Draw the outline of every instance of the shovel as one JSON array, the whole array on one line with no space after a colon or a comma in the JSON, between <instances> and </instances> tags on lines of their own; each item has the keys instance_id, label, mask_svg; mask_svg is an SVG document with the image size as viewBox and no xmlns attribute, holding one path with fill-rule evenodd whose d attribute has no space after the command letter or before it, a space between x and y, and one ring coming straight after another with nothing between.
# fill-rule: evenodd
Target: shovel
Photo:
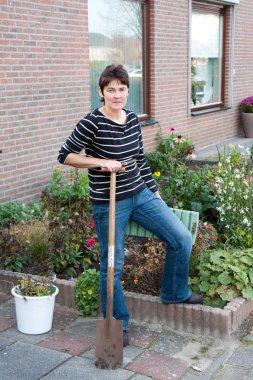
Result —
<instances>
[{"instance_id":1,"label":"shovel","mask_svg":"<svg viewBox=\"0 0 253 380\"><path fill-rule=\"evenodd\" d=\"M115 199L116 173L112 172L110 180L110 197L109 220L108 254L107 284L107 293L106 316L106 320L98 320L96 324L96 340L95 347L96 359L95 364L97 368L104 369L114 369L122 365L123 361L123 333L122 320L117 320L113 318L113 306L114 284L114 261L115 249L114 245L115 243Z\"/></svg>"}]
</instances>

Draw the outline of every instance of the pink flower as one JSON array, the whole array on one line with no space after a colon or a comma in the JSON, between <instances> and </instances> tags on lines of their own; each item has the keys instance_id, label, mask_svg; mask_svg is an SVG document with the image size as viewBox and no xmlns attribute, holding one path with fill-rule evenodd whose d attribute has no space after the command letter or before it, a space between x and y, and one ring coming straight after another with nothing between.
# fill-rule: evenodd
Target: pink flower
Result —
<instances>
[{"instance_id":1,"label":"pink flower","mask_svg":"<svg viewBox=\"0 0 253 380\"><path fill-rule=\"evenodd\" d=\"M172 128L170 129L169 129L168 133L173 134L177 132L177 130L173 128Z\"/></svg>"},{"instance_id":2,"label":"pink flower","mask_svg":"<svg viewBox=\"0 0 253 380\"><path fill-rule=\"evenodd\" d=\"M95 222L96 221L92 220L91 225L91 227L95 227Z\"/></svg>"},{"instance_id":3,"label":"pink flower","mask_svg":"<svg viewBox=\"0 0 253 380\"><path fill-rule=\"evenodd\" d=\"M173 140L178 143L183 143L185 141L185 137L184 139L181 135L179 135Z\"/></svg>"}]
</instances>

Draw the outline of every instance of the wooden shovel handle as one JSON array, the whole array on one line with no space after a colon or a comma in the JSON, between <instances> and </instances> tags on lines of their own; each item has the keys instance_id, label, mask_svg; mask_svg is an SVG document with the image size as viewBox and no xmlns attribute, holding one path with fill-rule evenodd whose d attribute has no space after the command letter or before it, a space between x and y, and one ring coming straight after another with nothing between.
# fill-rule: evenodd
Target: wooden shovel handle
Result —
<instances>
[{"instance_id":1,"label":"wooden shovel handle","mask_svg":"<svg viewBox=\"0 0 253 380\"><path fill-rule=\"evenodd\" d=\"M109 216L109 220L108 243L108 258L107 281L107 298L106 315L106 319L112 319L113 315L113 307L114 285L114 268L115 246L115 204L116 182L116 173L112 172L110 178L110 193Z\"/></svg>"}]
</instances>

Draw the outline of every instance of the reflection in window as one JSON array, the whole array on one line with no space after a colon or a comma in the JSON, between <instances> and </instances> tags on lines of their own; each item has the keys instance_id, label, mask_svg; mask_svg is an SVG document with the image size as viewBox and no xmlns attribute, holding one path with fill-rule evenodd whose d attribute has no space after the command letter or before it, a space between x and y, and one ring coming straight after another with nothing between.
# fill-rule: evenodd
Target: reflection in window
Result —
<instances>
[{"instance_id":1,"label":"reflection in window","mask_svg":"<svg viewBox=\"0 0 253 380\"><path fill-rule=\"evenodd\" d=\"M191 98L192 108L204 106L216 105L222 102L222 56L223 34L223 27L222 6L211 6L198 5L193 3L192 20L191 49Z\"/></svg>"},{"instance_id":2,"label":"reflection in window","mask_svg":"<svg viewBox=\"0 0 253 380\"><path fill-rule=\"evenodd\" d=\"M88 7L89 31L89 55L90 67L91 89L91 102L92 109L101 106L98 91L98 86L99 76L106 66L113 63L118 64L123 64L129 73L130 81L130 92L128 99L127 108L134 110L138 115L143 113L143 62L142 19L142 9L143 5L138 1L114 0L88 0Z\"/></svg>"}]
</instances>

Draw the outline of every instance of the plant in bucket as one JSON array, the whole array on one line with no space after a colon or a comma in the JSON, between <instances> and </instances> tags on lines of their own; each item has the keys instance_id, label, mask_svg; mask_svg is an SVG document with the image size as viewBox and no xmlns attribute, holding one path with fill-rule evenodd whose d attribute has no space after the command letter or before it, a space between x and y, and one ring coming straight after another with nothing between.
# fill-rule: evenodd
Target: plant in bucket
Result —
<instances>
[{"instance_id":1,"label":"plant in bucket","mask_svg":"<svg viewBox=\"0 0 253 380\"><path fill-rule=\"evenodd\" d=\"M19 280L19 284L12 288L11 292L15 299L15 303L17 323L17 328L20 332L33 335L46 333L51 330L52 326L53 315L56 295L58 294L59 290L55 285L49 283L47 279L35 280L31 275L26 275Z\"/></svg>"},{"instance_id":2,"label":"plant in bucket","mask_svg":"<svg viewBox=\"0 0 253 380\"><path fill-rule=\"evenodd\" d=\"M253 136L253 96L251 96L243 99L240 103L240 108L242 112L242 121L245 134L245 137L250 138L252 138Z\"/></svg>"}]
</instances>

